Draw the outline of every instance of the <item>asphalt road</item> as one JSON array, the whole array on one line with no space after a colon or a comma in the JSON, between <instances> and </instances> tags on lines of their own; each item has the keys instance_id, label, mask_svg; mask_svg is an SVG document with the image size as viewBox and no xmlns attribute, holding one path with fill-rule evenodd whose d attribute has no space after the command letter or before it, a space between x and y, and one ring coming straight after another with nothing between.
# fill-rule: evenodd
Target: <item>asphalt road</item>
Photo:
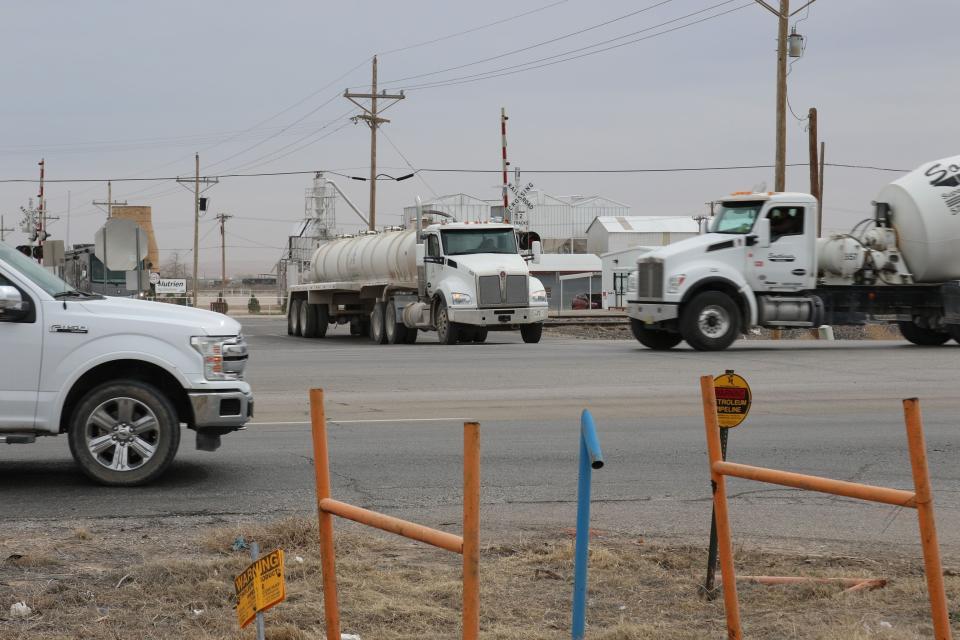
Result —
<instances>
[{"instance_id":1,"label":"asphalt road","mask_svg":"<svg viewBox=\"0 0 960 640\"><path fill-rule=\"evenodd\" d=\"M224 515L267 517L312 512L315 498L307 394L312 386L326 391L335 497L430 524L453 525L459 522L462 421L477 420L482 424L483 520L486 530L573 526L580 410L588 406L594 414L607 465L594 473L594 526L651 536L703 537L710 520L710 495L698 377L734 368L751 382L755 404L747 421L731 433L730 460L894 487L912 488L900 399L919 396L923 407L941 541L948 550L960 551L960 435L956 383L960 346L921 348L899 342L741 342L725 353L698 353L684 348L657 354L628 341L594 341L547 337L538 345L523 345L518 335L491 333L487 345L440 346L432 334L422 334L418 346L374 346L337 328L321 341L287 337L282 319L243 319L251 350L249 377L257 398L257 417L248 430L227 436L217 453L196 452L187 436L171 472L153 486L124 490L95 487L74 469L64 437L0 449L0 522L34 519ZM915 512L735 480L729 486L734 531L739 539L866 542L884 544L917 543Z\"/></svg>"}]
</instances>

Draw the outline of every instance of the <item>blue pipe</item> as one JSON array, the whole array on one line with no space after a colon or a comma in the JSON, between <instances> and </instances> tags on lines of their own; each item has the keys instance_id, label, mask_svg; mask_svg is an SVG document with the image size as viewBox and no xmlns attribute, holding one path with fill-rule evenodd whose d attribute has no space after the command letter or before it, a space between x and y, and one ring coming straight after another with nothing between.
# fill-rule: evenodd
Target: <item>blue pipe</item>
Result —
<instances>
[{"instance_id":1,"label":"blue pipe","mask_svg":"<svg viewBox=\"0 0 960 640\"><path fill-rule=\"evenodd\" d=\"M592 470L602 468L604 464L603 457L592 416L588 409L584 409L581 418L581 429L578 478L576 537L575 544L575 567L572 624L572 640L582 640L585 635L585 619L587 591L587 575L589 535L591 487Z\"/></svg>"}]
</instances>

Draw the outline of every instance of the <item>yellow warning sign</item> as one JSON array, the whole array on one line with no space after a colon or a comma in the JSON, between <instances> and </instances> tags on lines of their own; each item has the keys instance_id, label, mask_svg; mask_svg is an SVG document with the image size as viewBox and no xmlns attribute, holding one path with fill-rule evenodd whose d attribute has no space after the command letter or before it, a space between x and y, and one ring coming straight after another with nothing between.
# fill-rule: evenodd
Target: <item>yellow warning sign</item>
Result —
<instances>
[{"instance_id":1,"label":"yellow warning sign","mask_svg":"<svg viewBox=\"0 0 960 640\"><path fill-rule=\"evenodd\" d=\"M730 370L714 378L714 384L718 418L720 428L732 428L737 426L745 420L750 409L752 398L750 387L744 378Z\"/></svg>"},{"instance_id":2,"label":"yellow warning sign","mask_svg":"<svg viewBox=\"0 0 960 640\"><path fill-rule=\"evenodd\" d=\"M284 558L283 550L278 549L258 559L250 565L234 580L237 597L237 614L240 627L244 628L254 620L257 613L267 610L285 599Z\"/></svg>"}]
</instances>

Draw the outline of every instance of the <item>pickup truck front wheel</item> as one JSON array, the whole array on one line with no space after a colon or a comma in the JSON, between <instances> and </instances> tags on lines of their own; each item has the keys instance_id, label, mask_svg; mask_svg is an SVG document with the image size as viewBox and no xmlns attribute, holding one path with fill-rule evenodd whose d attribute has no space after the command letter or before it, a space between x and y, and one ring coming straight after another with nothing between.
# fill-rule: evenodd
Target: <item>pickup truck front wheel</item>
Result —
<instances>
[{"instance_id":1,"label":"pickup truck front wheel","mask_svg":"<svg viewBox=\"0 0 960 640\"><path fill-rule=\"evenodd\" d=\"M169 467L178 449L180 438L180 425L170 401L153 386L138 382L108 382L89 391L77 405L70 420L69 443L72 455L85 474L101 484L113 486L133 486L147 483L158 477Z\"/></svg>"},{"instance_id":2,"label":"pickup truck front wheel","mask_svg":"<svg viewBox=\"0 0 960 640\"><path fill-rule=\"evenodd\" d=\"M718 351L728 348L737 338L740 331L740 320L739 311L733 300L726 294L718 291L706 291L695 296L686 306L681 315L680 322L681 335L692 348L702 351Z\"/></svg>"}]
</instances>

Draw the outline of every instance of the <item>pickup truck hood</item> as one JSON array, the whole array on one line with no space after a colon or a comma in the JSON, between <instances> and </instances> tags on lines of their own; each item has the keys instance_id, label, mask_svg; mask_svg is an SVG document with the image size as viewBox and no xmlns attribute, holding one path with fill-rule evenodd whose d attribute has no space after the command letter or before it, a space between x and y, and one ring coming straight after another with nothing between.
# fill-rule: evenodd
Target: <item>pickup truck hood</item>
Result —
<instances>
[{"instance_id":1,"label":"pickup truck hood","mask_svg":"<svg viewBox=\"0 0 960 640\"><path fill-rule=\"evenodd\" d=\"M525 261L522 257L516 254L491 254L469 254L448 256L448 259L454 261L477 275L493 275L498 274L502 271L512 275L521 274L526 275L529 271Z\"/></svg>"},{"instance_id":2,"label":"pickup truck hood","mask_svg":"<svg viewBox=\"0 0 960 640\"><path fill-rule=\"evenodd\" d=\"M94 315L138 322L169 324L189 328L196 333L219 336L238 335L242 326L235 320L225 315L209 311L171 304L129 298L107 297L100 300L79 300L75 302Z\"/></svg>"}]
</instances>

